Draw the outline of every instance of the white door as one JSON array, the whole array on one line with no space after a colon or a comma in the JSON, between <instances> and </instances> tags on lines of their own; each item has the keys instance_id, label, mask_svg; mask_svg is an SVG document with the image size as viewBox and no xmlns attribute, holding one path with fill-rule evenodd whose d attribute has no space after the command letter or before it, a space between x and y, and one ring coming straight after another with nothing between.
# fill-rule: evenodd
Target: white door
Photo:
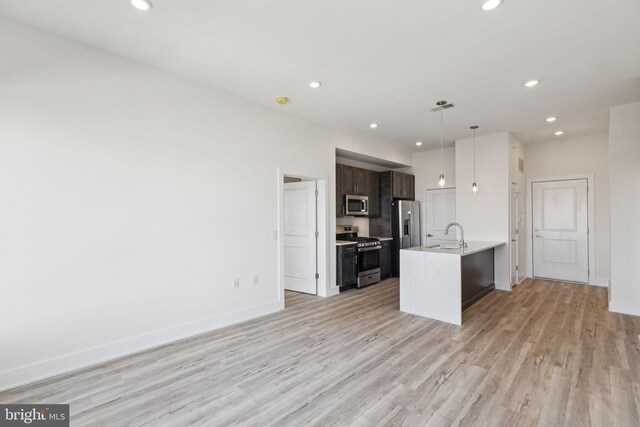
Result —
<instances>
[{"instance_id":1,"label":"white door","mask_svg":"<svg viewBox=\"0 0 640 427\"><path fill-rule=\"evenodd\" d=\"M316 181L304 181L284 184L284 267L285 289L317 295L317 243L316 206Z\"/></svg>"},{"instance_id":2,"label":"white door","mask_svg":"<svg viewBox=\"0 0 640 427\"><path fill-rule=\"evenodd\" d=\"M588 187L586 179L569 180L542 182L534 182L532 186L533 208L533 275L537 277L588 283L589 277L588 252Z\"/></svg>"},{"instance_id":3,"label":"white door","mask_svg":"<svg viewBox=\"0 0 640 427\"><path fill-rule=\"evenodd\" d=\"M510 237L511 259L511 285L514 286L518 283L518 274L519 268L518 261L519 257L518 253L519 237L519 221L518 198L517 184L512 182L511 187L510 214L510 231L511 239Z\"/></svg>"},{"instance_id":4,"label":"white door","mask_svg":"<svg viewBox=\"0 0 640 427\"><path fill-rule=\"evenodd\" d=\"M444 236L444 230L448 224L455 221L455 189L438 189L434 190L426 190L426 246L434 245L442 243L449 243L456 240L456 233L450 233Z\"/></svg>"}]
</instances>

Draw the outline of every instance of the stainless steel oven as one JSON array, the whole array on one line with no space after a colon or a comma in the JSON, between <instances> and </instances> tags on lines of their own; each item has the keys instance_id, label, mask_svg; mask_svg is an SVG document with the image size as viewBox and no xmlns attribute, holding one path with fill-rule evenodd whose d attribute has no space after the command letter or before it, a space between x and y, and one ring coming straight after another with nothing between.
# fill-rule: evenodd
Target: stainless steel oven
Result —
<instances>
[{"instance_id":1,"label":"stainless steel oven","mask_svg":"<svg viewBox=\"0 0 640 427\"><path fill-rule=\"evenodd\" d=\"M381 247L378 240L377 244L372 244L369 246L362 246L358 245L357 253L358 263L358 287L366 286L380 281L380 251Z\"/></svg>"},{"instance_id":2,"label":"stainless steel oven","mask_svg":"<svg viewBox=\"0 0 640 427\"><path fill-rule=\"evenodd\" d=\"M372 284L380 281L381 270L380 257L381 244L379 239L374 237L357 237L358 227L354 225L352 226L336 226L336 241L343 244L347 241L354 242L356 247L349 250L350 251L342 250L337 251L338 255L337 263L339 267L338 270L340 277L337 278L337 283L347 283L352 287L354 283L358 288ZM357 281L353 275L357 273ZM342 248L347 248L347 246L339 246ZM345 289L341 285L341 291Z\"/></svg>"},{"instance_id":3,"label":"stainless steel oven","mask_svg":"<svg viewBox=\"0 0 640 427\"><path fill-rule=\"evenodd\" d=\"M345 215L350 216L368 216L369 211L368 196L345 195Z\"/></svg>"}]
</instances>

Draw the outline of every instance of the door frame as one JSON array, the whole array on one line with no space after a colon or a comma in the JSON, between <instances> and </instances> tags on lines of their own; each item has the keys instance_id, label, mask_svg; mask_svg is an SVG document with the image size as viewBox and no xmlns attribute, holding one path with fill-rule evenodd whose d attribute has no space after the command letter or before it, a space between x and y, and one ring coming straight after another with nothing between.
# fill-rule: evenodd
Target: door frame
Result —
<instances>
[{"instance_id":1,"label":"door frame","mask_svg":"<svg viewBox=\"0 0 640 427\"><path fill-rule=\"evenodd\" d=\"M595 200L594 174L577 174L579 175L558 176L527 179L527 187L529 191L529 197L527 197L526 219L529 231L526 236L527 248L527 277L533 277L533 233L534 227L532 219L533 215L533 183L587 179L587 215L588 237L588 284L592 285L603 286L596 282L595 259Z\"/></svg>"},{"instance_id":2,"label":"door frame","mask_svg":"<svg viewBox=\"0 0 640 427\"><path fill-rule=\"evenodd\" d=\"M318 235L317 244L317 270L319 277L317 280L317 296L327 296L328 289L330 284L329 266L327 257L329 240L327 234L329 217L327 210L329 205L328 201L327 182L329 182L329 177L318 173L289 169L277 168L278 210L277 214L278 222L277 232L271 237L277 240L278 253L277 260L278 264L277 268L278 274L278 295L281 310L284 309L285 301L284 293L285 295L284 256L284 180L285 176L307 180L316 181L316 187L318 192L316 208L317 228Z\"/></svg>"},{"instance_id":3,"label":"door frame","mask_svg":"<svg viewBox=\"0 0 640 427\"><path fill-rule=\"evenodd\" d=\"M509 229L510 251L510 280L511 288L521 283L519 266L520 254L520 248L519 248L521 236L518 220L518 205L517 201L518 197L521 193L518 189L518 183L513 181L510 183L509 200ZM515 212L516 230L517 230L515 244L512 239L513 235L511 227L514 220L513 215ZM513 196L514 192L516 195L516 200L514 203ZM515 281L513 280L514 270L515 268ZM512 255L515 248L515 257Z\"/></svg>"}]
</instances>

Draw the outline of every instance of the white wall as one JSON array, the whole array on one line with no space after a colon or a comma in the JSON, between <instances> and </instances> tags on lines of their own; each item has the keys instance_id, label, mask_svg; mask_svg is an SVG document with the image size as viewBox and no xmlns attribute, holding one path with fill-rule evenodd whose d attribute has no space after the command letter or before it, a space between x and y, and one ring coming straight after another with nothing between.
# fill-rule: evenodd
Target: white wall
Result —
<instances>
[{"instance_id":1,"label":"white wall","mask_svg":"<svg viewBox=\"0 0 640 427\"><path fill-rule=\"evenodd\" d=\"M411 172L415 175L415 194L416 200L421 202L421 227L422 241L424 244L426 237L426 195L425 191L429 189L439 189L438 181L440 173L444 173L446 183L445 188L454 188L456 184L455 165L455 147L450 147L443 150L441 163L440 149L417 152L413 154L413 164Z\"/></svg>"},{"instance_id":2,"label":"white wall","mask_svg":"<svg viewBox=\"0 0 640 427\"><path fill-rule=\"evenodd\" d=\"M516 138L513 134L509 133L509 175L510 183L516 183L518 194L516 209L518 217L518 258L517 262L518 268L518 283L526 277L527 241L526 210L526 201L527 193L525 173L519 171L519 159L525 160L525 148L523 143ZM512 211L511 204L512 200L510 195L510 216Z\"/></svg>"},{"instance_id":3,"label":"white wall","mask_svg":"<svg viewBox=\"0 0 640 427\"><path fill-rule=\"evenodd\" d=\"M464 228L466 240L506 242L506 245L495 249L495 289L510 290L510 261L509 200L510 187L509 170L509 136L508 132L476 137L476 180L479 190L476 194L471 191L473 180L473 137L456 141L455 150L456 198L456 219Z\"/></svg>"},{"instance_id":4,"label":"white wall","mask_svg":"<svg viewBox=\"0 0 640 427\"><path fill-rule=\"evenodd\" d=\"M299 119L78 44L1 19L0 24L0 68L4 70L0 88L0 200L0 292L0 389L146 348L283 308L278 282L278 243L271 235L278 227L278 197L283 171L296 175L322 176L327 179L328 253L333 253L335 238L335 147L339 147L409 165L412 154L373 140L358 140ZM335 256L329 256L329 268L321 274L329 292L335 289ZM241 288L233 289L232 278L240 276ZM259 285L250 285L251 275L259 273Z\"/></svg>"},{"instance_id":5,"label":"white wall","mask_svg":"<svg viewBox=\"0 0 640 427\"><path fill-rule=\"evenodd\" d=\"M611 282L609 307L611 311L632 314L640 316L640 287L638 283L638 264L640 260L640 114L640 102L611 108L609 138L611 241Z\"/></svg>"},{"instance_id":6,"label":"white wall","mask_svg":"<svg viewBox=\"0 0 640 427\"><path fill-rule=\"evenodd\" d=\"M571 138L555 138L544 142L528 144L526 150L525 172L528 179L552 178L590 174L594 174L594 182L591 190L594 198L595 216L594 227L592 231L595 235L595 273L593 283L606 286L610 278L609 223L609 138L607 133L581 136Z\"/></svg>"}]
</instances>

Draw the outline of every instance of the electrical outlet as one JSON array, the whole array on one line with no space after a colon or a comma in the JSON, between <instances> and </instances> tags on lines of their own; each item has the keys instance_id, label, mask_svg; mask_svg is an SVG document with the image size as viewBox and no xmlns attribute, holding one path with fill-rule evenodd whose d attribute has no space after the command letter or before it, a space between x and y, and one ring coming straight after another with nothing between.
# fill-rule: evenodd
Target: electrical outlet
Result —
<instances>
[{"instance_id":1,"label":"electrical outlet","mask_svg":"<svg viewBox=\"0 0 640 427\"><path fill-rule=\"evenodd\" d=\"M240 279L236 277L235 279L234 277L233 284L234 288L239 288L240 286Z\"/></svg>"},{"instance_id":2,"label":"electrical outlet","mask_svg":"<svg viewBox=\"0 0 640 427\"><path fill-rule=\"evenodd\" d=\"M435 268L434 271L434 275L435 277L439 277L440 276L440 272L439 268Z\"/></svg>"},{"instance_id":3,"label":"electrical outlet","mask_svg":"<svg viewBox=\"0 0 640 427\"><path fill-rule=\"evenodd\" d=\"M258 284L259 280L259 276L257 273L252 276L252 284L254 285Z\"/></svg>"}]
</instances>

